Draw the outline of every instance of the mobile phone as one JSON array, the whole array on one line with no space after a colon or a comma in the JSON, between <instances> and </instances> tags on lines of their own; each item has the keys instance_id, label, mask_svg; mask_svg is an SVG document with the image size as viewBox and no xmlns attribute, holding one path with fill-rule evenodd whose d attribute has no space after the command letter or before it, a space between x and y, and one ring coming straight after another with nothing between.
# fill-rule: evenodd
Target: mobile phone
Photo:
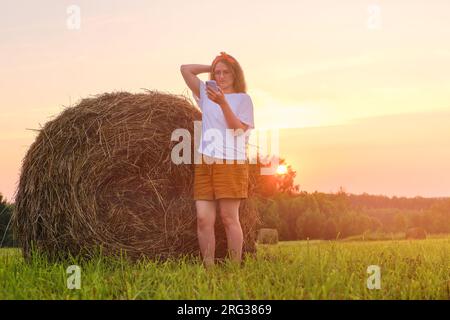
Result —
<instances>
[{"instance_id":1,"label":"mobile phone","mask_svg":"<svg viewBox=\"0 0 450 320\"><path fill-rule=\"evenodd\" d=\"M213 90L218 91L219 91L218 86L215 80L207 80L206 82L206 86L208 86L212 88Z\"/></svg>"}]
</instances>

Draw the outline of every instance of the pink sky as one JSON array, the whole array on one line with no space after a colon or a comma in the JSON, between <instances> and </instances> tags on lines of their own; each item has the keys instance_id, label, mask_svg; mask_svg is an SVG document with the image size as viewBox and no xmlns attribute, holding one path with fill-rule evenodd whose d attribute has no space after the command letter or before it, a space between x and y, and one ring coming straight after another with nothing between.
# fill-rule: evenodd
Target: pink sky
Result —
<instances>
[{"instance_id":1,"label":"pink sky","mask_svg":"<svg viewBox=\"0 0 450 320\"><path fill-rule=\"evenodd\" d=\"M2 153L0 160L0 192L11 200L19 176L21 161L30 144L34 141L35 133L27 128L36 129L61 111L64 105L69 105L88 95L117 90L141 92L141 88L156 89L176 94L191 95L179 72L179 65L189 63L209 64L220 51L226 51L236 57L243 66L250 94L254 103L257 127L292 128L282 130L281 139L282 154L298 172L298 182L304 191L336 191L342 184L349 192L409 196L450 196L450 45L444 39L450 39L450 1L369 1L357 0L333 1L227 1L226 6L220 1L118 1L107 0L89 1L16 1L2 1L0 13L0 146ZM67 29L68 5L78 5L81 11L80 30ZM379 14L374 13L372 5L379 9Z\"/></svg>"}]
</instances>

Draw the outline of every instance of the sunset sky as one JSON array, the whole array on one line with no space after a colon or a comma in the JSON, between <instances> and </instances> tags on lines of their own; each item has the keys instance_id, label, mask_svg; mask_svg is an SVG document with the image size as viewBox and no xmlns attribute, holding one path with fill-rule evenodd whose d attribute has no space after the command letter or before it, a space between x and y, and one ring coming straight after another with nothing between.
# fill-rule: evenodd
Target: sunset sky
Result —
<instances>
[{"instance_id":1,"label":"sunset sky","mask_svg":"<svg viewBox=\"0 0 450 320\"><path fill-rule=\"evenodd\" d=\"M414 1L399 0L379 1L350 0L272 1L183 1L43 0L39 1L3 0L0 5L0 192L12 200L19 176L22 159L37 133L29 129L37 129L68 106L87 96L117 90L140 92L145 88L192 96L179 71L180 64L209 64L221 50L237 58L244 70L249 94L253 99L256 128L280 128L281 155L297 172L297 182L302 190L311 191L336 192L342 185L347 192L408 196L450 196L450 40L450 0ZM80 29L70 29L67 24L71 13L66 10L71 4L80 7Z\"/></svg>"}]
</instances>

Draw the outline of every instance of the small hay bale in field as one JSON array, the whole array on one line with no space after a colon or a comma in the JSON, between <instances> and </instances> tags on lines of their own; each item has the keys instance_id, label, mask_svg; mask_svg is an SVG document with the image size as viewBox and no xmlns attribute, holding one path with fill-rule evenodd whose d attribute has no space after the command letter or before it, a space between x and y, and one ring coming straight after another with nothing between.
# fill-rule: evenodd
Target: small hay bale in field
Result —
<instances>
[{"instance_id":1,"label":"small hay bale in field","mask_svg":"<svg viewBox=\"0 0 450 320\"><path fill-rule=\"evenodd\" d=\"M262 244L277 244L278 242L278 233L277 229L265 228L261 228L259 231L257 241Z\"/></svg>"},{"instance_id":2,"label":"small hay bale in field","mask_svg":"<svg viewBox=\"0 0 450 320\"><path fill-rule=\"evenodd\" d=\"M23 161L19 184L16 194L16 203L13 221L15 233L23 249L25 257L29 257L32 246L52 258L65 258L68 254L89 256L100 247L105 255L118 255L125 250L129 258L147 257L164 259L189 254L199 254L198 241L196 230L196 213L193 197L193 165L185 164L176 165L171 160L172 147L180 142L171 140L171 134L175 129L184 128L190 131L193 145L194 135L194 120L201 120L201 114L186 97L147 90L145 93L135 94L124 92L108 93L81 100L78 105L66 108L60 115L45 124L29 149ZM244 253L255 251L255 226L257 222L256 211L249 200L242 202L240 215L244 236ZM216 256L221 259L227 254L226 238L218 218Z\"/></svg>"},{"instance_id":3,"label":"small hay bale in field","mask_svg":"<svg viewBox=\"0 0 450 320\"><path fill-rule=\"evenodd\" d=\"M414 228L410 228L406 231L405 236L406 239L426 239L427 235L426 231L422 228L418 227Z\"/></svg>"}]
</instances>

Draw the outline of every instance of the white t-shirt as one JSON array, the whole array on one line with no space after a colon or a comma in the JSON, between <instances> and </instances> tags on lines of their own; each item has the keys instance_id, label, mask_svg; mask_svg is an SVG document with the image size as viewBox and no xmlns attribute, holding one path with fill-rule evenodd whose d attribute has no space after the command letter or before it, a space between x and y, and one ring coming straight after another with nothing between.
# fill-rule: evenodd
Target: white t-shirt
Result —
<instances>
[{"instance_id":1,"label":"white t-shirt","mask_svg":"<svg viewBox=\"0 0 450 320\"><path fill-rule=\"evenodd\" d=\"M193 96L202 112L202 132L198 152L214 158L226 159L247 160L247 147L251 128L254 128L253 104L250 96L245 93L230 93L224 95L231 109L238 119L249 126L248 130L244 133L238 134L233 129L229 129L224 115L220 106L208 98L206 90L206 86L205 82L200 80L200 97Z\"/></svg>"}]
</instances>

